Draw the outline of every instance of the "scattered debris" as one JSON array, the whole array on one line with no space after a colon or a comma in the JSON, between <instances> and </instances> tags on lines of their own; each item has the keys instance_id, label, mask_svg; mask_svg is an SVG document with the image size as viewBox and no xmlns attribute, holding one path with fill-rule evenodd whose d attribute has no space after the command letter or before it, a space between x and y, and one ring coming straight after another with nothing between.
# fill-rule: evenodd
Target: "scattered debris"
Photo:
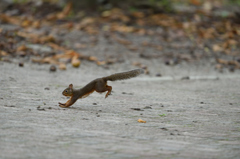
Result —
<instances>
[{"instance_id":1,"label":"scattered debris","mask_svg":"<svg viewBox=\"0 0 240 159\"><path fill-rule=\"evenodd\" d=\"M139 108L130 108L130 109L138 111L145 111Z\"/></svg>"},{"instance_id":2,"label":"scattered debris","mask_svg":"<svg viewBox=\"0 0 240 159\"><path fill-rule=\"evenodd\" d=\"M37 110L41 111L45 111L45 109L40 107L39 105L37 108Z\"/></svg>"},{"instance_id":3,"label":"scattered debris","mask_svg":"<svg viewBox=\"0 0 240 159\"><path fill-rule=\"evenodd\" d=\"M162 77L162 74L158 73L157 72L156 77Z\"/></svg>"},{"instance_id":4,"label":"scattered debris","mask_svg":"<svg viewBox=\"0 0 240 159\"><path fill-rule=\"evenodd\" d=\"M8 106L10 105L3 105L6 107L17 107L13 105Z\"/></svg>"},{"instance_id":5,"label":"scattered debris","mask_svg":"<svg viewBox=\"0 0 240 159\"><path fill-rule=\"evenodd\" d=\"M142 109L152 109L152 107L148 106L146 106Z\"/></svg>"},{"instance_id":6,"label":"scattered debris","mask_svg":"<svg viewBox=\"0 0 240 159\"><path fill-rule=\"evenodd\" d=\"M184 76L186 77L182 77L181 80L190 80L190 77L188 76Z\"/></svg>"},{"instance_id":7,"label":"scattered debris","mask_svg":"<svg viewBox=\"0 0 240 159\"><path fill-rule=\"evenodd\" d=\"M161 127L163 128L159 128L165 131L169 130L168 129L164 127Z\"/></svg>"},{"instance_id":8,"label":"scattered debris","mask_svg":"<svg viewBox=\"0 0 240 159\"><path fill-rule=\"evenodd\" d=\"M127 49L132 53L137 53L142 58L146 60L160 58L165 65L173 66L183 62L193 62L211 56L212 58L217 57L221 57L216 59L216 69L220 71L226 67L230 72L234 72L240 68L239 57L240 40L239 15L216 16L211 11L215 9L215 3L210 2L200 3L197 5L202 5L199 9L193 10L190 15L189 12L182 12L178 14L170 14L155 12L147 12L143 10L135 11L130 11L118 8L112 8L103 11L99 14L85 14L78 17L73 14L73 5L70 1L61 9L53 3L47 2L41 3L37 6L32 3L14 3L0 14L0 20L1 24L14 25L16 29L11 30L0 26L0 57L1 61L10 62L12 57L27 57L34 63L42 64L46 63L56 66L49 71L55 72L57 67L61 70L67 70L66 64L70 63L74 67L78 68L83 60L91 61L104 68L108 65L119 62L117 57L110 59L107 57L100 59L97 58L97 52L92 55L87 56L77 51L81 49L84 53L84 49L96 46L99 42L99 37L102 32L106 41L110 44L115 43L119 44ZM78 42L72 45L67 45L68 41L60 38L62 34L81 30L91 36L88 41ZM151 40L135 40L127 36L130 34L140 36L151 36ZM145 73L149 75L149 68L139 63L132 64L145 69ZM190 45L178 42L180 41L187 41L192 44ZM217 8L220 8L225 5L220 1ZM21 9L23 8L34 8L34 10ZM11 14L20 11L18 15ZM156 74L159 78L162 74ZM52 9L42 9L43 7ZM23 67L23 63L18 66ZM170 51L172 48L175 52Z\"/></svg>"},{"instance_id":9,"label":"scattered debris","mask_svg":"<svg viewBox=\"0 0 240 159\"><path fill-rule=\"evenodd\" d=\"M20 62L19 65L19 67L23 67L24 65L24 63Z\"/></svg>"},{"instance_id":10,"label":"scattered debris","mask_svg":"<svg viewBox=\"0 0 240 159\"><path fill-rule=\"evenodd\" d=\"M52 65L50 67L50 72L56 72L56 68L57 70L56 66Z\"/></svg>"},{"instance_id":11,"label":"scattered debris","mask_svg":"<svg viewBox=\"0 0 240 159\"><path fill-rule=\"evenodd\" d=\"M138 119L138 122L141 123L145 123L147 122L141 119Z\"/></svg>"},{"instance_id":12,"label":"scattered debris","mask_svg":"<svg viewBox=\"0 0 240 159\"><path fill-rule=\"evenodd\" d=\"M159 114L160 117L166 117L166 114Z\"/></svg>"}]
</instances>

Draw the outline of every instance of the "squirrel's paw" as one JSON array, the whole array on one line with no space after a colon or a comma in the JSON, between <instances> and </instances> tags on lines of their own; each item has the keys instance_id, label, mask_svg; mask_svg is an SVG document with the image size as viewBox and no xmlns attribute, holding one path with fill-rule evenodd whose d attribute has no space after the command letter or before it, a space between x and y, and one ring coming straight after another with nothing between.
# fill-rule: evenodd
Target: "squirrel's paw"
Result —
<instances>
[{"instance_id":1,"label":"squirrel's paw","mask_svg":"<svg viewBox=\"0 0 240 159\"><path fill-rule=\"evenodd\" d=\"M58 102L60 103L58 103L60 107L66 107L66 102L65 104Z\"/></svg>"}]
</instances>

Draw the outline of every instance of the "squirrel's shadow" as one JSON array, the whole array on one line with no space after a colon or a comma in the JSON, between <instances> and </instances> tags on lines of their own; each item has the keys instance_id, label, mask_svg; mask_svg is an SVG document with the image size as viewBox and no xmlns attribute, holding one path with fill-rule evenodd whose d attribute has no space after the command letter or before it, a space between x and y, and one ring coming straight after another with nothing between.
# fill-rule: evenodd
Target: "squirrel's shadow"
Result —
<instances>
[{"instance_id":1,"label":"squirrel's shadow","mask_svg":"<svg viewBox=\"0 0 240 159\"><path fill-rule=\"evenodd\" d=\"M86 111L98 111L98 108L97 110L93 109L88 108L90 109L79 107L71 107L67 108L62 108L65 110L69 109L72 110Z\"/></svg>"}]
</instances>

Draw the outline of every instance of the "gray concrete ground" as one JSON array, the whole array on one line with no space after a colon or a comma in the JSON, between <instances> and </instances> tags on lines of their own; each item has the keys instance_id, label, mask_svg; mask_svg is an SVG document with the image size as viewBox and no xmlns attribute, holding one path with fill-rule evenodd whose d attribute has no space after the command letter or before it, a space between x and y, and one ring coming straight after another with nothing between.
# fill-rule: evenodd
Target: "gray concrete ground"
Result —
<instances>
[{"instance_id":1,"label":"gray concrete ground","mask_svg":"<svg viewBox=\"0 0 240 159\"><path fill-rule=\"evenodd\" d=\"M87 98L77 101L72 107L65 109L58 107L58 102L65 102L67 99L61 95L62 90L66 88L70 83L79 88L95 78L126 70L116 64L113 69L106 70L91 63L85 62L80 69L75 69L69 66L67 71L58 71L52 74L48 70L50 65L35 65L28 63L22 68L15 63L6 63L0 62L0 155L0 159L20 158L19 159L33 158L37 159L48 158L112 158L116 159L125 158L141 159L146 158L215 158L219 159L240 158L240 77L238 73L230 74L218 74L202 68L197 70L191 66L187 73L185 68L173 68L161 70L169 73L162 77L151 77L145 74L131 80L112 82L108 82L113 88L112 95L105 99L103 94L94 93ZM191 80L181 80L181 76L189 75ZM146 123L138 123L138 119L146 120ZM130 108L140 108L140 110L134 110ZM177 72L174 77L172 72ZM120 64L125 66L128 64Z\"/></svg>"}]
</instances>

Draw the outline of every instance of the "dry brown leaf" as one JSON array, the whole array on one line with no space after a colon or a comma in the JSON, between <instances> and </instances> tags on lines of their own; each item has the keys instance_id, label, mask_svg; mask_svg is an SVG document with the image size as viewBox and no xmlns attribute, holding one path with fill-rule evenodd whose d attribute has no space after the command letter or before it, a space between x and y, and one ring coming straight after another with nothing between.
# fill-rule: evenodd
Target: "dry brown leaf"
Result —
<instances>
[{"instance_id":1,"label":"dry brown leaf","mask_svg":"<svg viewBox=\"0 0 240 159\"><path fill-rule=\"evenodd\" d=\"M144 13L139 11L136 11L132 13L132 17L133 16L136 18L144 18L145 16L145 14Z\"/></svg>"},{"instance_id":2,"label":"dry brown leaf","mask_svg":"<svg viewBox=\"0 0 240 159\"><path fill-rule=\"evenodd\" d=\"M224 69L222 68L224 67L220 64L216 64L215 67L215 69L220 70Z\"/></svg>"},{"instance_id":3,"label":"dry brown leaf","mask_svg":"<svg viewBox=\"0 0 240 159\"><path fill-rule=\"evenodd\" d=\"M37 29L39 29L41 27L41 23L40 20L35 20L37 21L33 21L32 26Z\"/></svg>"},{"instance_id":4,"label":"dry brown leaf","mask_svg":"<svg viewBox=\"0 0 240 159\"><path fill-rule=\"evenodd\" d=\"M5 51L1 50L0 53L1 56L7 56L9 54Z\"/></svg>"},{"instance_id":5,"label":"dry brown leaf","mask_svg":"<svg viewBox=\"0 0 240 159\"><path fill-rule=\"evenodd\" d=\"M240 68L240 64L236 61L230 60L232 61L228 61L228 64L231 65L232 65L239 69Z\"/></svg>"},{"instance_id":6,"label":"dry brown leaf","mask_svg":"<svg viewBox=\"0 0 240 159\"><path fill-rule=\"evenodd\" d=\"M115 37L116 41L121 44L125 45L129 45L133 43L132 42L128 40L126 40L121 38Z\"/></svg>"},{"instance_id":7,"label":"dry brown leaf","mask_svg":"<svg viewBox=\"0 0 240 159\"><path fill-rule=\"evenodd\" d=\"M90 56L89 59L91 61L98 61L98 58L94 56Z\"/></svg>"},{"instance_id":8,"label":"dry brown leaf","mask_svg":"<svg viewBox=\"0 0 240 159\"><path fill-rule=\"evenodd\" d=\"M74 46L75 48L82 49L86 48L88 46L85 44L79 43L75 43Z\"/></svg>"},{"instance_id":9,"label":"dry brown leaf","mask_svg":"<svg viewBox=\"0 0 240 159\"><path fill-rule=\"evenodd\" d=\"M134 66L141 67L143 65L139 62L133 62L132 65Z\"/></svg>"},{"instance_id":10,"label":"dry brown leaf","mask_svg":"<svg viewBox=\"0 0 240 159\"><path fill-rule=\"evenodd\" d=\"M217 62L221 64L226 65L228 64L228 61L223 59L217 59Z\"/></svg>"},{"instance_id":11,"label":"dry brown leaf","mask_svg":"<svg viewBox=\"0 0 240 159\"><path fill-rule=\"evenodd\" d=\"M132 51L137 51L138 49L138 47L134 46L129 46L128 49Z\"/></svg>"},{"instance_id":12,"label":"dry brown leaf","mask_svg":"<svg viewBox=\"0 0 240 159\"><path fill-rule=\"evenodd\" d=\"M240 65L237 61L231 60L230 61L222 59L217 59L217 61L219 64L226 65L231 65L236 67L234 68L238 68L239 70L240 66Z\"/></svg>"},{"instance_id":13,"label":"dry brown leaf","mask_svg":"<svg viewBox=\"0 0 240 159\"><path fill-rule=\"evenodd\" d=\"M124 14L124 11L118 8L114 8L111 10L111 14L109 18L110 18L110 19L115 21L116 20L120 20L124 22L125 22L125 23L130 21L130 18Z\"/></svg>"},{"instance_id":14,"label":"dry brown leaf","mask_svg":"<svg viewBox=\"0 0 240 159\"><path fill-rule=\"evenodd\" d=\"M55 50L66 51L68 50L63 47L51 42L50 42L48 43L46 44Z\"/></svg>"},{"instance_id":15,"label":"dry brown leaf","mask_svg":"<svg viewBox=\"0 0 240 159\"><path fill-rule=\"evenodd\" d=\"M143 41L142 44L144 46L150 46L150 43L146 41Z\"/></svg>"},{"instance_id":16,"label":"dry brown leaf","mask_svg":"<svg viewBox=\"0 0 240 159\"><path fill-rule=\"evenodd\" d=\"M39 58L41 59L37 58L33 58L32 61L32 62L37 63L41 63L54 64L59 64L59 62L55 59L52 57L47 57L43 58Z\"/></svg>"},{"instance_id":17,"label":"dry brown leaf","mask_svg":"<svg viewBox=\"0 0 240 159\"><path fill-rule=\"evenodd\" d=\"M147 122L141 119L138 119L138 122L142 123L146 123Z\"/></svg>"},{"instance_id":18,"label":"dry brown leaf","mask_svg":"<svg viewBox=\"0 0 240 159\"><path fill-rule=\"evenodd\" d=\"M82 55L81 54L76 52L77 51L71 50L69 50L65 52L65 54L71 56L71 59L73 57L78 58Z\"/></svg>"},{"instance_id":19,"label":"dry brown leaf","mask_svg":"<svg viewBox=\"0 0 240 159\"><path fill-rule=\"evenodd\" d=\"M46 16L46 20L51 21L53 21L57 19L57 17L56 13L52 13Z\"/></svg>"},{"instance_id":20,"label":"dry brown leaf","mask_svg":"<svg viewBox=\"0 0 240 159\"><path fill-rule=\"evenodd\" d=\"M212 48L214 52L218 52L223 51L223 49L220 45L216 44L215 43L212 47Z\"/></svg>"},{"instance_id":21,"label":"dry brown leaf","mask_svg":"<svg viewBox=\"0 0 240 159\"><path fill-rule=\"evenodd\" d=\"M32 21L31 21L27 19L26 19L22 21L21 24L22 27L28 27L32 25Z\"/></svg>"},{"instance_id":22,"label":"dry brown leaf","mask_svg":"<svg viewBox=\"0 0 240 159\"><path fill-rule=\"evenodd\" d=\"M104 65L106 64L106 61L96 61L97 65L101 65L99 66Z\"/></svg>"},{"instance_id":23,"label":"dry brown leaf","mask_svg":"<svg viewBox=\"0 0 240 159\"><path fill-rule=\"evenodd\" d=\"M55 38L53 36L49 35L45 36L43 36L37 39L36 40L35 38L36 42L43 43L51 42L55 42Z\"/></svg>"},{"instance_id":24,"label":"dry brown leaf","mask_svg":"<svg viewBox=\"0 0 240 159\"><path fill-rule=\"evenodd\" d=\"M121 25L120 25L117 23L113 23L111 26L111 31L116 31L124 33L130 33L135 31L135 28L131 26Z\"/></svg>"},{"instance_id":25,"label":"dry brown leaf","mask_svg":"<svg viewBox=\"0 0 240 159\"><path fill-rule=\"evenodd\" d=\"M19 25L21 22L19 17L9 16L4 14L0 14L0 18L2 22L8 23L16 25Z\"/></svg>"},{"instance_id":26,"label":"dry brown leaf","mask_svg":"<svg viewBox=\"0 0 240 159\"><path fill-rule=\"evenodd\" d=\"M136 33L140 35L144 35L148 33L147 32L145 29L139 29L135 31Z\"/></svg>"},{"instance_id":27,"label":"dry brown leaf","mask_svg":"<svg viewBox=\"0 0 240 159\"><path fill-rule=\"evenodd\" d=\"M54 37L51 35L46 35L48 36L36 34L23 32L18 31L17 34L19 36L32 40L32 42L37 43L41 43L54 42L56 41Z\"/></svg>"},{"instance_id":28,"label":"dry brown leaf","mask_svg":"<svg viewBox=\"0 0 240 159\"><path fill-rule=\"evenodd\" d=\"M190 0L190 3L194 5L199 6L201 4L201 0Z\"/></svg>"},{"instance_id":29,"label":"dry brown leaf","mask_svg":"<svg viewBox=\"0 0 240 159\"><path fill-rule=\"evenodd\" d=\"M17 34L18 36L23 37L29 39L37 39L39 36L40 35L29 33L18 31Z\"/></svg>"},{"instance_id":30,"label":"dry brown leaf","mask_svg":"<svg viewBox=\"0 0 240 159\"><path fill-rule=\"evenodd\" d=\"M199 29L199 34L202 38L207 39L211 39L215 37L215 32L216 32L214 28L209 28L205 29Z\"/></svg>"},{"instance_id":31,"label":"dry brown leaf","mask_svg":"<svg viewBox=\"0 0 240 159\"><path fill-rule=\"evenodd\" d=\"M26 51L28 48L24 45L22 45L18 47L17 50L18 51Z\"/></svg>"},{"instance_id":32,"label":"dry brown leaf","mask_svg":"<svg viewBox=\"0 0 240 159\"><path fill-rule=\"evenodd\" d=\"M95 19L91 17L87 17L83 19L80 23L80 25L86 26L94 23L95 21Z\"/></svg>"},{"instance_id":33,"label":"dry brown leaf","mask_svg":"<svg viewBox=\"0 0 240 159\"><path fill-rule=\"evenodd\" d=\"M88 34L95 35L99 33L97 28L93 26L88 26L90 27L87 27L84 29Z\"/></svg>"},{"instance_id":34,"label":"dry brown leaf","mask_svg":"<svg viewBox=\"0 0 240 159\"><path fill-rule=\"evenodd\" d=\"M58 64L58 62L52 57L46 57L42 59L42 63L54 64Z\"/></svg>"},{"instance_id":35,"label":"dry brown leaf","mask_svg":"<svg viewBox=\"0 0 240 159\"><path fill-rule=\"evenodd\" d=\"M64 18L71 12L72 8L72 3L70 2L68 2L64 8L63 11L57 14L57 18L59 19L63 19Z\"/></svg>"},{"instance_id":36,"label":"dry brown leaf","mask_svg":"<svg viewBox=\"0 0 240 159\"><path fill-rule=\"evenodd\" d=\"M81 56L81 55L73 50L65 50L64 48L65 52L64 54L60 54L53 56L53 59L57 60L60 59L72 59L73 57L77 57L77 58Z\"/></svg>"},{"instance_id":37,"label":"dry brown leaf","mask_svg":"<svg viewBox=\"0 0 240 159\"><path fill-rule=\"evenodd\" d=\"M62 63L59 64L59 69L62 70L66 70L67 69L66 64Z\"/></svg>"},{"instance_id":38,"label":"dry brown leaf","mask_svg":"<svg viewBox=\"0 0 240 159\"><path fill-rule=\"evenodd\" d=\"M239 43L235 40L231 39L229 39L228 42L229 45L237 45Z\"/></svg>"}]
</instances>

